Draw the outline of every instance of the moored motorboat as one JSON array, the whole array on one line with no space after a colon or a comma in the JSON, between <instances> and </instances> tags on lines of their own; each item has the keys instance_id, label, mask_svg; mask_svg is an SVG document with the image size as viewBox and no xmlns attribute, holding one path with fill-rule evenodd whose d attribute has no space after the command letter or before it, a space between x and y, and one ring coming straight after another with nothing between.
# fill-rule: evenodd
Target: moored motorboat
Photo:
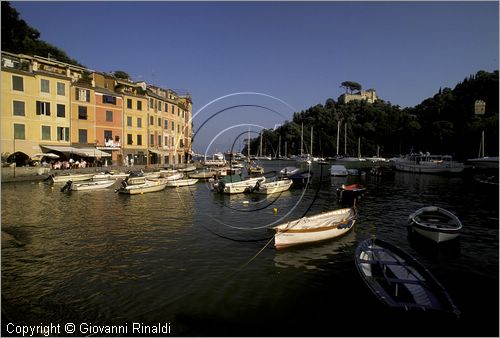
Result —
<instances>
[{"instance_id":1,"label":"moored motorboat","mask_svg":"<svg viewBox=\"0 0 500 338\"><path fill-rule=\"evenodd\" d=\"M360 184L356 183L355 184L347 185L343 185L337 189L337 195L340 200L346 199L351 198L349 199L357 198L363 195L366 191L366 187Z\"/></svg>"},{"instance_id":2,"label":"moored motorboat","mask_svg":"<svg viewBox=\"0 0 500 338\"><path fill-rule=\"evenodd\" d=\"M214 191L221 193L230 194L244 193L245 191L253 189L258 182L261 184L265 182L266 178L262 176L260 177L251 178L236 182L231 182L227 183L221 180L214 185Z\"/></svg>"},{"instance_id":3,"label":"moored motorboat","mask_svg":"<svg viewBox=\"0 0 500 338\"><path fill-rule=\"evenodd\" d=\"M265 195L279 193L289 190L289 189L293 183L294 182L288 179L283 179L281 180L277 180L277 181L261 183L259 182L256 183L255 189L251 191L258 194L267 194Z\"/></svg>"},{"instance_id":4,"label":"moored motorboat","mask_svg":"<svg viewBox=\"0 0 500 338\"><path fill-rule=\"evenodd\" d=\"M86 181L79 183L74 183L74 182L70 180L68 181L67 181L66 185L61 188L61 192L63 192L67 190L70 191L81 191L98 190L107 188L111 186L116 183L116 180L108 180Z\"/></svg>"},{"instance_id":5,"label":"moored motorboat","mask_svg":"<svg viewBox=\"0 0 500 338\"><path fill-rule=\"evenodd\" d=\"M274 227L275 232L275 247L278 249L300 244L322 241L340 236L350 231L354 225L357 217L356 208L344 208L307 217L303 217Z\"/></svg>"},{"instance_id":6,"label":"moored motorboat","mask_svg":"<svg viewBox=\"0 0 500 338\"><path fill-rule=\"evenodd\" d=\"M464 170L464 164L459 162L453 161L452 156L448 155L433 155L420 153L418 154L412 154L402 157L394 159L394 165L397 170L408 172L417 173L447 174L459 173Z\"/></svg>"},{"instance_id":7,"label":"moored motorboat","mask_svg":"<svg viewBox=\"0 0 500 338\"><path fill-rule=\"evenodd\" d=\"M94 173L87 173L85 174L69 174L57 175L51 174L47 179L51 181L51 182L55 184L60 183L65 183L69 181L70 180L73 182L82 181L86 181L92 179L92 177L96 174Z\"/></svg>"},{"instance_id":8,"label":"moored motorboat","mask_svg":"<svg viewBox=\"0 0 500 338\"><path fill-rule=\"evenodd\" d=\"M330 169L330 172L331 176L341 176L343 177L348 176L348 171L344 165L332 165Z\"/></svg>"},{"instance_id":9,"label":"moored motorboat","mask_svg":"<svg viewBox=\"0 0 500 338\"><path fill-rule=\"evenodd\" d=\"M284 176L285 177L289 177L300 172L300 169L294 166L288 166L280 170L280 174Z\"/></svg>"},{"instance_id":10,"label":"moored motorboat","mask_svg":"<svg viewBox=\"0 0 500 338\"><path fill-rule=\"evenodd\" d=\"M457 317L461 314L447 292L430 271L410 255L398 247L379 239L372 238L364 241L358 245L355 251L355 264L360 275L371 291L384 303L392 308L408 311L435 311L452 314Z\"/></svg>"},{"instance_id":11,"label":"moored motorboat","mask_svg":"<svg viewBox=\"0 0 500 338\"><path fill-rule=\"evenodd\" d=\"M178 179L176 180L171 180L166 182L166 187L175 187L190 186L196 184L198 181L198 179Z\"/></svg>"},{"instance_id":12,"label":"moored motorboat","mask_svg":"<svg viewBox=\"0 0 500 338\"><path fill-rule=\"evenodd\" d=\"M142 183L136 184L127 184L127 180L124 180L121 187L115 191L119 192L117 193L133 195L137 194L141 194L160 191L166 188L166 182L146 180Z\"/></svg>"},{"instance_id":13,"label":"moored motorboat","mask_svg":"<svg viewBox=\"0 0 500 338\"><path fill-rule=\"evenodd\" d=\"M408 221L410 224L411 230L438 243L454 239L458 236L463 224L454 214L447 210L436 206L428 206L420 209L410 215Z\"/></svg>"},{"instance_id":14,"label":"moored motorboat","mask_svg":"<svg viewBox=\"0 0 500 338\"><path fill-rule=\"evenodd\" d=\"M107 172L103 172L93 175L91 179L94 181L101 180L113 180L127 178L129 175L129 173L120 172L106 171Z\"/></svg>"}]
</instances>

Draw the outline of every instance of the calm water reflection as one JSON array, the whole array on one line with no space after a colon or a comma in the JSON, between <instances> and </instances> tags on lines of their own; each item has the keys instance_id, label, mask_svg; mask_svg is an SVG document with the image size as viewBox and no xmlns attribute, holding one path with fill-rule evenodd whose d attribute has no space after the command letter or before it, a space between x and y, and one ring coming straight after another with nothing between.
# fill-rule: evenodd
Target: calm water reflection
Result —
<instances>
[{"instance_id":1,"label":"calm water reflection","mask_svg":"<svg viewBox=\"0 0 500 338\"><path fill-rule=\"evenodd\" d=\"M89 322L96 324L120 324L138 321L152 323L170 321L173 335L308 335L349 336L372 335L498 335L498 190L479 186L465 178L397 173L395 179L385 180L370 178L330 178L327 166L320 180L320 167L314 167L315 178L307 190L293 189L276 198L244 195L232 196L213 195L205 184L136 196L117 195L112 190L64 194L44 184L19 183L2 185L2 323ZM463 317L453 325L430 330L431 326L421 325L410 330L381 324L391 322L392 315L370 293L358 276L353 263L353 252L359 242L374 235L398 245L412 254L430 269L447 289L462 311ZM268 227L289 219L338 207L335 189L342 184L358 181L367 186L368 192L359 203L359 218L353 232L342 238L320 244L275 251ZM458 241L440 247L408 237L405 225L409 214L421 206L435 204L453 211L465 225ZM368 314L365 325L332 325L332 318L349 318L360 311ZM290 164L271 162L266 169L273 170ZM400 320L416 320L410 314Z\"/></svg>"}]
</instances>

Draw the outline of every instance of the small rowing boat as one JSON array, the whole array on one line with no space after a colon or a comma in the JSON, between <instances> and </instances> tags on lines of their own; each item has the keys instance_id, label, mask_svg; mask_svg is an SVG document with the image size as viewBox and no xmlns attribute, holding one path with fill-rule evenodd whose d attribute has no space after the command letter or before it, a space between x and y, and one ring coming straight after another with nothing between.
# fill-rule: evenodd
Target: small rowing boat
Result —
<instances>
[{"instance_id":1,"label":"small rowing boat","mask_svg":"<svg viewBox=\"0 0 500 338\"><path fill-rule=\"evenodd\" d=\"M408 220L411 230L438 243L454 239L459 236L459 232L462 228L462 223L454 214L447 210L436 206L428 206L420 209L410 215Z\"/></svg>"},{"instance_id":2,"label":"small rowing boat","mask_svg":"<svg viewBox=\"0 0 500 338\"><path fill-rule=\"evenodd\" d=\"M337 189L337 195L340 200L357 198L358 197L362 196L366 191L366 189L363 185L355 183L356 184L347 185L343 185Z\"/></svg>"},{"instance_id":3,"label":"small rowing boat","mask_svg":"<svg viewBox=\"0 0 500 338\"><path fill-rule=\"evenodd\" d=\"M444 288L429 270L410 255L398 247L379 239L367 239L358 245L355 251L355 263L359 273L371 291L384 303L392 308L409 311L414 310L446 312L459 317L460 312Z\"/></svg>"},{"instance_id":4,"label":"small rowing boat","mask_svg":"<svg viewBox=\"0 0 500 338\"><path fill-rule=\"evenodd\" d=\"M305 217L279 225L274 228L275 232L275 247L278 249L294 245L322 241L340 236L350 231L354 226L357 216L355 208L344 208L318 214L310 217Z\"/></svg>"}]
</instances>

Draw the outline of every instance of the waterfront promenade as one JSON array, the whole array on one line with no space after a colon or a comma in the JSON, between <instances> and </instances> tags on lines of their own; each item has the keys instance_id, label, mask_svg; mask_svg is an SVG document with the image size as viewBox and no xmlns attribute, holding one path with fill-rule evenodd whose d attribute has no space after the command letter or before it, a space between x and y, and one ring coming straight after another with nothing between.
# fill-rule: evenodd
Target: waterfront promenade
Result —
<instances>
[{"instance_id":1,"label":"waterfront promenade","mask_svg":"<svg viewBox=\"0 0 500 338\"><path fill-rule=\"evenodd\" d=\"M70 173L72 174L83 173L96 173L108 171L123 172L144 170L146 172L165 168L165 165L156 165L144 165L122 166L115 165L111 166L93 167L69 169L54 169L37 166L31 167L1 167L1 183L19 182L28 181L42 181L50 175L53 174L58 175ZM188 165L185 164L181 164L177 165L174 165L173 168L182 168ZM200 163L187 164L190 165L195 165L197 168L202 166Z\"/></svg>"}]
</instances>

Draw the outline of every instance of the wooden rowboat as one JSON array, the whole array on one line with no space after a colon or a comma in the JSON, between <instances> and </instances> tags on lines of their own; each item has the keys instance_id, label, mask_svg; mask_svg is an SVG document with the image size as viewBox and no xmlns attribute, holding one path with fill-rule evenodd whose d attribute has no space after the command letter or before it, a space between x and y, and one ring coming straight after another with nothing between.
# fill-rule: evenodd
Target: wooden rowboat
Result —
<instances>
[{"instance_id":1,"label":"wooden rowboat","mask_svg":"<svg viewBox=\"0 0 500 338\"><path fill-rule=\"evenodd\" d=\"M321 241L337 237L347 233L352 229L355 223L357 216L355 208L344 208L318 214L310 217L305 217L279 225L274 228L275 232L275 246L277 250L285 247L301 244Z\"/></svg>"},{"instance_id":2,"label":"wooden rowboat","mask_svg":"<svg viewBox=\"0 0 500 338\"><path fill-rule=\"evenodd\" d=\"M410 215L408 221L410 224L410 229L415 232L438 243L454 239L457 238L462 227L462 223L454 214L447 210L436 206L429 206L420 209Z\"/></svg>"},{"instance_id":3,"label":"wooden rowboat","mask_svg":"<svg viewBox=\"0 0 500 338\"><path fill-rule=\"evenodd\" d=\"M355 251L355 263L358 271L370 290L385 304L392 308L408 311L435 311L452 314L459 318L460 312L444 288L427 268L410 255L398 247L379 239L367 239L358 245Z\"/></svg>"}]
</instances>

